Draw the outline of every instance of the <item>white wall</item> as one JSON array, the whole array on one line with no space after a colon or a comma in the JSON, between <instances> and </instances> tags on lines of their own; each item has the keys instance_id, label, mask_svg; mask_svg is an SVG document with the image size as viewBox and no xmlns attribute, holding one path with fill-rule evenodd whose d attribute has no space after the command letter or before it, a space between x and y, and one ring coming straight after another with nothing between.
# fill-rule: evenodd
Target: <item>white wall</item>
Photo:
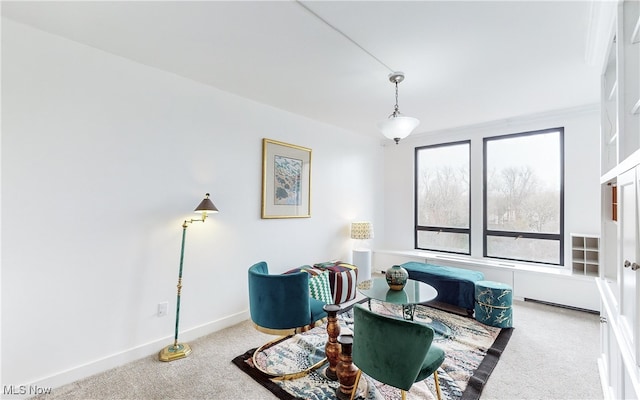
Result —
<instances>
[{"instance_id":1,"label":"white wall","mask_svg":"<svg viewBox=\"0 0 640 400\"><path fill-rule=\"evenodd\" d=\"M207 191L221 212L188 227L181 313L181 337L187 340L248 318L247 269L254 261L267 260L275 273L301 264L350 257L348 223L356 218L382 222L382 170L383 150L378 141L247 100L228 93L3 19L2 26L2 385L56 386L156 351L172 342L182 220L193 217L192 211ZM312 148L312 217L308 219L261 220L261 139L265 137ZM170 314L162 318L155 316L158 302L169 301Z\"/></svg>"},{"instance_id":2,"label":"white wall","mask_svg":"<svg viewBox=\"0 0 640 400\"><path fill-rule=\"evenodd\" d=\"M385 202L384 213L385 235L378 243L379 249L406 250L414 250L414 152L416 147L438 143L471 140L471 173L472 219L471 223L472 239L471 257L482 258L482 155L483 137L493 136L559 127L564 127L565 163L565 243L570 243L569 238L570 233L583 233L598 234L600 230L599 214L600 212L599 109L594 106L542 115L523 117L482 125L423 135L417 135L401 141L399 145L386 146L384 151L385 163L384 175L385 187ZM570 268L571 252L566 248L565 253L565 265ZM428 120L421 123L428 124Z\"/></svg>"}]
</instances>

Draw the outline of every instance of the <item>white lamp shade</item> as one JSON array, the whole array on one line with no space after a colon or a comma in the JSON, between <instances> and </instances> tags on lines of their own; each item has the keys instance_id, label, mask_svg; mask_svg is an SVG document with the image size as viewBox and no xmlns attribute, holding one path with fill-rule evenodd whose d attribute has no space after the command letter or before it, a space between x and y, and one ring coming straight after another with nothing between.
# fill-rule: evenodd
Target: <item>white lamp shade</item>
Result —
<instances>
[{"instance_id":1,"label":"white lamp shade","mask_svg":"<svg viewBox=\"0 0 640 400\"><path fill-rule=\"evenodd\" d=\"M371 222L351 222L351 239L370 239L374 237L373 226Z\"/></svg>"},{"instance_id":2,"label":"white lamp shade","mask_svg":"<svg viewBox=\"0 0 640 400\"><path fill-rule=\"evenodd\" d=\"M418 119L412 117L402 116L398 116L389 118L378 123L378 128L384 136L390 139L403 139L410 135L411 133L420 123Z\"/></svg>"}]
</instances>

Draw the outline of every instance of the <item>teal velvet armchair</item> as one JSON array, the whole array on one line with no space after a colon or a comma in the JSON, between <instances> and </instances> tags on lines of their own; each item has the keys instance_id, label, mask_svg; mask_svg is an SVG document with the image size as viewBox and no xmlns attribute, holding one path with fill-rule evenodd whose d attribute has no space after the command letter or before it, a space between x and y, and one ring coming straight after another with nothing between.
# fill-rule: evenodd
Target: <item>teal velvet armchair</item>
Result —
<instances>
[{"instance_id":1,"label":"teal velvet armchair","mask_svg":"<svg viewBox=\"0 0 640 400\"><path fill-rule=\"evenodd\" d=\"M259 262L250 267L248 271L248 280L250 315L256 329L262 332L281 336L288 336L321 325L327 314L323 309L326 303L310 297L309 280L309 274L303 271L270 276L266 262ZM253 355L254 366L267 375L276 376L281 378L301 376L311 370L297 371L284 375L274 375L260 368L255 355L283 339L280 337L257 348ZM324 360L311 368L316 368L326 361Z\"/></svg>"},{"instance_id":2,"label":"teal velvet armchair","mask_svg":"<svg viewBox=\"0 0 640 400\"><path fill-rule=\"evenodd\" d=\"M323 308L326 303L310 297L309 284L309 274L305 272L299 272L277 275L269 275L267 263L263 261L255 264L249 268L248 279L250 310L251 319L259 330L269 333L285 335L293 334L297 331L313 325L327 316Z\"/></svg>"},{"instance_id":3,"label":"teal velvet armchair","mask_svg":"<svg viewBox=\"0 0 640 400\"><path fill-rule=\"evenodd\" d=\"M380 382L401 389L402 399L406 399L406 391L410 390L414 383L425 379L433 374L436 387L437 397L441 400L441 395L437 371L444 360L444 351L432 343L434 335L433 329L422 323L395 318L374 313L357 303L354 307L354 335L352 353L353 362L359 369L351 398L354 399L360 377L363 373Z\"/></svg>"}]
</instances>

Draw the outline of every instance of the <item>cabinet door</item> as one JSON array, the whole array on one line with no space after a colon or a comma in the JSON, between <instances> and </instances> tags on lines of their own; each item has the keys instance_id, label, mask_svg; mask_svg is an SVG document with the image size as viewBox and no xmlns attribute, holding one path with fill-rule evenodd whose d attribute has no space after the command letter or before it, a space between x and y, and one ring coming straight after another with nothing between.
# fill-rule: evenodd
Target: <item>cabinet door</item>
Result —
<instances>
[{"instance_id":1,"label":"cabinet door","mask_svg":"<svg viewBox=\"0 0 640 400\"><path fill-rule=\"evenodd\" d=\"M639 359L637 350L638 340L638 316L637 279L638 275L633 268L639 263L638 256L638 229L637 218L638 214L637 193L637 182L636 169L632 169L619 176L618 183L619 207L620 258L618 267L619 285L619 307L620 317L623 333L634 356L637 364Z\"/></svg>"}]
</instances>

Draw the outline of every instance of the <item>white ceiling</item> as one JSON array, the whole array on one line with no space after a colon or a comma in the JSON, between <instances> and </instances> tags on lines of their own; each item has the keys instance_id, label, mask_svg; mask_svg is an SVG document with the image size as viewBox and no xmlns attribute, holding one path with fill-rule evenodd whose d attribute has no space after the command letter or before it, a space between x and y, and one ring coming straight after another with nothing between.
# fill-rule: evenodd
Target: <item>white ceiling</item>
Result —
<instances>
[{"instance_id":1,"label":"white ceiling","mask_svg":"<svg viewBox=\"0 0 640 400\"><path fill-rule=\"evenodd\" d=\"M135 61L180 75L262 103L361 133L380 136L376 129L376 122L387 117L393 111L394 89L387 77L391 69L405 72L407 78L399 86L400 112L422 120L415 133L420 133L598 103L600 66L587 64L588 36L591 18L591 1L305 1L304 6L294 1L106 2L16 2L2 1L2 16ZM314 13L337 29L321 21Z\"/></svg>"}]
</instances>

